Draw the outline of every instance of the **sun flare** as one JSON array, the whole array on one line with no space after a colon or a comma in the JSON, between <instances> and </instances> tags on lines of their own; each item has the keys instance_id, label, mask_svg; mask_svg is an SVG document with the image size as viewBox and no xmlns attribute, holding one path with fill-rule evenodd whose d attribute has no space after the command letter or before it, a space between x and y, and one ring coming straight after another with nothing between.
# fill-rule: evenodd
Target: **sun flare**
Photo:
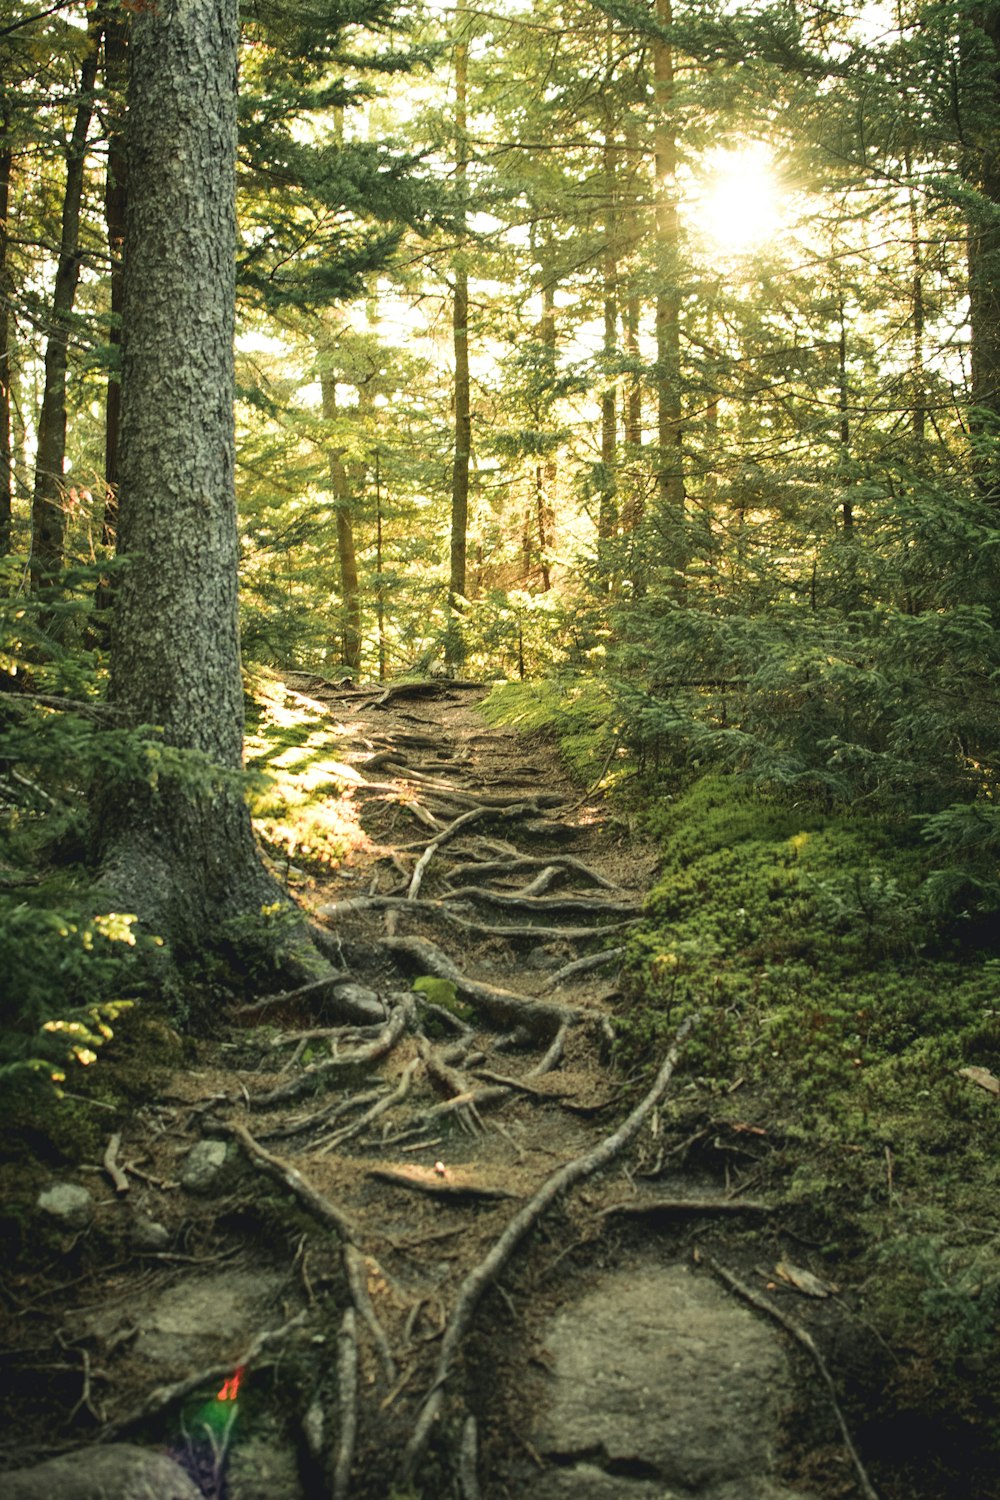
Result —
<instances>
[{"instance_id":1,"label":"sun flare","mask_svg":"<svg viewBox=\"0 0 1000 1500\"><path fill-rule=\"evenodd\" d=\"M753 143L740 147L714 150L706 157L703 184L694 207L695 220L704 234L718 250L732 254L751 253L766 244L778 230L782 217L780 195L769 148L762 143Z\"/></svg>"}]
</instances>

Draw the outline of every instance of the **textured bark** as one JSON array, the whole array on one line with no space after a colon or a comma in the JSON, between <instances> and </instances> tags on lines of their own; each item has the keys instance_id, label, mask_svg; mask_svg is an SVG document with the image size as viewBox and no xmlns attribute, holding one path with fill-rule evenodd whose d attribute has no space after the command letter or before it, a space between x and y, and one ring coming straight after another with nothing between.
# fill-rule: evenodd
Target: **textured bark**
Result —
<instances>
[{"instance_id":1,"label":"textured bark","mask_svg":"<svg viewBox=\"0 0 1000 1500\"><path fill-rule=\"evenodd\" d=\"M125 217L127 198L127 164L124 129L124 99L127 83L128 37L128 17L124 11L110 11L105 29L104 46L104 78L110 101L107 168L105 186L105 217L110 259L110 309L109 344L114 348L120 347L124 286L124 261ZM105 474L107 493L102 540L108 545L113 544L116 525L121 389L119 373L113 370L106 387Z\"/></svg>"},{"instance_id":2,"label":"textured bark","mask_svg":"<svg viewBox=\"0 0 1000 1500\"><path fill-rule=\"evenodd\" d=\"M680 298L674 285L679 228L675 181L677 165L676 137L672 115L674 100L674 64L672 46L660 37L654 43L654 95L657 109L655 132L656 211L655 216L659 252L663 262L668 288L658 294L656 308L656 367L659 500L663 519L675 522L679 533L684 527L684 489L681 450L682 435L680 389ZM656 0L656 16L660 26L669 27L673 23L672 0ZM676 566L683 567L686 547L678 540Z\"/></svg>"},{"instance_id":3,"label":"textured bark","mask_svg":"<svg viewBox=\"0 0 1000 1500\"><path fill-rule=\"evenodd\" d=\"M330 447L330 483L334 498L342 608L340 638L341 663L354 673L360 669L362 641L360 591L347 472L343 460L342 449ZM337 416L336 381L332 371L324 368L321 372L321 385L324 420L333 424Z\"/></svg>"},{"instance_id":4,"label":"textured bark","mask_svg":"<svg viewBox=\"0 0 1000 1500\"><path fill-rule=\"evenodd\" d=\"M462 660L464 653L461 637L460 618L467 592L467 544L471 450L471 400L468 337L469 304L467 259L464 246L460 244L454 268L453 317L455 439L452 479L449 595L451 620L446 645L446 658L453 666ZM465 32L466 17L460 9L457 20L457 40L455 51L455 74L456 192L460 207L460 234L463 228L468 156L467 129L467 89L468 45Z\"/></svg>"},{"instance_id":5,"label":"textured bark","mask_svg":"<svg viewBox=\"0 0 1000 1500\"><path fill-rule=\"evenodd\" d=\"M44 388L38 428L34 490L32 504L31 585L35 590L51 582L63 564L65 529L63 482L67 422L66 399L70 328L80 269L79 237L87 142L93 111L100 41L104 23L100 11L88 21L88 49L81 67L79 103L68 148L60 246L46 348Z\"/></svg>"},{"instance_id":6,"label":"textured bark","mask_svg":"<svg viewBox=\"0 0 1000 1500\"><path fill-rule=\"evenodd\" d=\"M597 536L604 541L613 538L618 528L616 467L617 459L617 380L611 372L618 352L617 322L618 316L617 214L616 209L618 153L615 143L613 122L608 109L605 120L602 158L605 204L604 243L602 261L603 351L605 365L601 395L601 466Z\"/></svg>"},{"instance_id":7,"label":"textured bark","mask_svg":"<svg viewBox=\"0 0 1000 1500\"><path fill-rule=\"evenodd\" d=\"M8 259L8 234L9 197L13 160L13 153L7 141L9 123L6 114L0 122L2 137L0 141L0 557L10 552L11 540L13 483L11 427L10 345L9 307L11 286Z\"/></svg>"},{"instance_id":8,"label":"textured bark","mask_svg":"<svg viewBox=\"0 0 1000 1500\"><path fill-rule=\"evenodd\" d=\"M105 884L120 905L183 951L208 945L220 920L259 915L261 904L281 897L257 857L241 785L243 714L237 618L237 531L234 483L233 350L235 286L236 0L162 0L134 16L127 144L129 181L125 266L118 552L127 560L115 597L110 698L123 723L160 726L164 744L199 753L211 772L199 785L185 774L131 779L104 787L102 827Z\"/></svg>"},{"instance_id":9,"label":"textured bark","mask_svg":"<svg viewBox=\"0 0 1000 1500\"><path fill-rule=\"evenodd\" d=\"M969 312L971 331L971 394L973 409L970 425L977 478L984 497L993 504L1000 504L1000 461L996 452L1000 439L1000 138L994 125L989 138L979 149L969 152L964 172L987 201L988 207L972 217L968 232ZM991 90L993 111L1000 111L1000 4L977 5L971 15L996 61Z\"/></svg>"}]
</instances>

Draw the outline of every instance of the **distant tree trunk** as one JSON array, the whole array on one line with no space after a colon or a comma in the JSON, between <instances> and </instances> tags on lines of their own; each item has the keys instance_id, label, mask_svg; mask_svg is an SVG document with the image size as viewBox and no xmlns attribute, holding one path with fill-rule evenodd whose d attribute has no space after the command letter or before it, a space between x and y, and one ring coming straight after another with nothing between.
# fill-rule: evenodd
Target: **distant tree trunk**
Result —
<instances>
[{"instance_id":1,"label":"distant tree trunk","mask_svg":"<svg viewBox=\"0 0 1000 1500\"><path fill-rule=\"evenodd\" d=\"M13 464L11 422L10 313L11 280L8 261L9 218L9 199L13 160L13 153L8 140L9 118L5 110L0 121L2 136L0 143L0 556L8 555L11 547L13 484Z\"/></svg>"},{"instance_id":2,"label":"distant tree trunk","mask_svg":"<svg viewBox=\"0 0 1000 1500\"><path fill-rule=\"evenodd\" d=\"M201 777L151 763L141 775L112 771L102 793L103 885L123 911L132 912L181 952L210 946L222 923L237 917L260 921L261 905L282 900L280 889L266 874L256 851L241 782L243 711L237 614L238 545L234 480L234 361L237 0L162 0L134 14L127 138L129 172L123 325L118 552L124 561L113 612L110 704L123 726L159 725L164 746L196 753L205 769Z\"/></svg>"},{"instance_id":3,"label":"distant tree trunk","mask_svg":"<svg viewBox=\"0 0 1000 1500\"><path fill-rule=\"evenodd\" d=\"M469 303L467 258L464 244L460 243L454 265L453 320L455 434L452 476L449 597L449 626L446 641L446 660L456 666L465 657L460 621L467 592L467 545L472 432L468 334ZM460 7L457 18L457 39L455 49L455 88L456 188L460 237L464 231L468 157L467 124L468 47L465 12Z\"/></svg>"},{"instance_id":4,"label":"distant tree trunk","mask_svg":"<svg viewBox=\"0 0 1000 1500\"><path fill-rule=\"evenodd\" d=\"M676 528L675 566L680 570L685 565L687 548L683 538L684 516L684 484L681 454L682 426L680 372L680 299L676 284L679 225L675 183L677 164L676 132L672 114L674 99L674 63L672 45L660 37L653 42L654 94L656 109L654 140L656 190L655 224L665 286L656 299L657 484L663 523ZM672 0L656 0L656 15L660 26L669 27L673 22Z\"/></svg>"},{"instance_id":5,"label":"distant tree trunk","mask_svg":"<svg viewBox=\"0 0 1000 1500\"><path fill-rule=\"evenodd\" d=\"M845 534L850 535L853 531L855 521L850 468L851 447L850 402L847 360L847 330L844 299L841 291L838 298L838 394L840 462L841 470L839 482L844 495L842 502L842 523Z\"/></svg>"},{"instance_id":6,"label":"distant tree trunk","mask_svg":"<svg viewBox=\"0 0 1000 1500\"><path fill-rule=\"evenodd\" d=\"M32 503L31 584L35 591L53 580L63 565L65 522L63 484L67 421L66 400L70 323L79 278L80 262L79 237L87 142L93 111L99 47L104 24L103 12L97 10L88 22L86 55L82 64L79 83L80 97L68 148L60 246L45 357L44 388L38 427L34 490Z\"/></svg>"},{"instance_id":7,"label":"distant tree trunk","mask_svg":"<svg viewBox=\"0 0 1000 1500\"><path fill-rule=\"evenodd\" d=\"M599 493L598 537L605 542L615 536L618 528L616 468L617 460L617 378L612 369L618 350L618 322L617 211L616 207L618 153L615 145L613 124L609 111L604 123L603 155L603 191L605 202L604 244L602 262L603 338L604 369L601 392L601 467ZM602 582L611 584L607 576Z\"/></svg>"},{"instance_id":8,"label":"distant tree trunk","mask_svg":"<svg viewBox=\"0 0 1000 1500\"><path fill-rule=\"evenodd\" d=\"M555 454L550 452L535 467L535 510L543 591L548 592L551 588L551 556L555 518L555 497L558 472ZM542 313L539 325L539 338L548 375L554 381L557 367L557 339L555 309L555 283L549 278L542 289ZM541 410L539 416L539 428L542 423Z\"/></svg>"},{"instance_id":9,"label":"distant tree trunk","mask_svg":"<svg viewBox=\"0 0 1000 1500\"><path fill-rule=\"evenodd\" d=\"M360 592L348 479L341 449L330 443L330 482L334 499L342 611L340 636L342 665L354 673L360 669L362 637ZM321 384L324 420L333 424L337 415L336 382L332 370L322 369Z\"/></svg>"}]
</instances>

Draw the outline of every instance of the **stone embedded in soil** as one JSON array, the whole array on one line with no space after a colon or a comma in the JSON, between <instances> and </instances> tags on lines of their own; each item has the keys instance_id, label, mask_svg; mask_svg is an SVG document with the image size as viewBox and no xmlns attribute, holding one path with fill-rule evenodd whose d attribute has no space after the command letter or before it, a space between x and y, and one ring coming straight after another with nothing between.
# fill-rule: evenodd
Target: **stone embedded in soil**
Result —
<instances>
[{"instance_id":1,"label":"stone embedded in soil","mask_svg":"<svg viewBox=\"0 0 1000 1500\"><path fill-rule=\"evenodd\" d=\"M775 1470L782 1412L793 1403L787 1357L777 1334L705 1275L681 1265L646 1264L602 1276L583 1295L556 1314L542 1334L551 1370L530 1437L537 1450L560 1461L595 1461L598 1467L650 1477L679 1491L710 1491L739 1482L746 1497L750 1481L767 1481ZM543 1487L530 1493L547 1497L551 1492Z\"/></svg>"},{"instance_id":2,"label":"stone embedded in soil","mask_svg":"<svg viewBox=\"0 0 1000 1500\"><path fill-rule=\"evenodd\" d=\"M71 1183L60 1183L40 1192L36 1207L64 1231L80 1231L87 1227L94 1213L94 1201L90 1193L80 1185Z\"/></svg>"},{"instance_id":3,"label":"stone embedded in soil","mask_svg":"<svg viewBox=\"0 0 1000 1500\"><path fill-rule=\"evenodd\" d=\"M298 1458L295 1448L284 1446L279 1440L253 1436L240 1441L238 1434L230 1452L227 1470L227 1490L230 1500L301 1500L303 1489L299 1475Z\"/></svg>"},{"instance_id":4,"label":"stone embedded in soil","mask_svg":"<svg viewBox=\"0 0 1000 1500\"><path fill-rule=\"evenodd\" d=\"M35 1467L0 1474L0 1492L6 1500L112 1500L192 1500L201 1500L201 1493L183 1470L165 1455L124 1444L90 1448L47 1461Z\"/></svg>"},{"instance_id":5,"label":"stone embedded in soil","mask_svg":"<svg viewBox=\"0 0 1000 1500\"><path fill-rule=\"evenodd\" d=\"M162 1224L143 1214L139 1214L134 1219L131 1228L131 1241L138 1251L155 1252L165 1250L172 1239L169 1230Z\"/></svg>"},{"instance_id":6,"label":"stone embedded in soil","mask_svg":"<svg viewBox=\"0 0 1000 1500\"><path fill-rule=\"evenodd\" d=\"M186 1158L180 1177L181 1185L188 1192L200 1195L206 1195L216 1190L221 1184L226 1174L228 1147L223 1140L202 1140L193 1147Z\"/></svg>"},{"instance_id":7,"label":"stone embedded in soil","mask_svg":"<svg viewBox=\"0 0 1000 1500\"><path fill-rule=\"evenodd\" d=\"M575 1465L568 1468L554 1469L538 1476L525 1493L525 1500L694 1500L693 1492L664 1486L660 1480L637 1479L608 1473L591 1465ZM696 1500L811 1500L806 1496L766 1479L751 1479L697 1492Z\"/></svg>"},{"instance_id":8,"label":"stone embedded in soil","mask_svg":"<svg viewBox=\"0 0 1000 1500\"><path fill-rule=\"evenodd\" d=\"M182 1372L235 1357L256 1335L285 1321L279 1300L284 1278L263 1271L245 1272L233 1270L193 1280L187 1279L157 1295L141 1308L131 1307L128 1315L140 1323L140 1331L132 1348L136 1357ZM107 1336L110 1330L102 1327L99 1331Z\"/></svg>"}]
</instances>

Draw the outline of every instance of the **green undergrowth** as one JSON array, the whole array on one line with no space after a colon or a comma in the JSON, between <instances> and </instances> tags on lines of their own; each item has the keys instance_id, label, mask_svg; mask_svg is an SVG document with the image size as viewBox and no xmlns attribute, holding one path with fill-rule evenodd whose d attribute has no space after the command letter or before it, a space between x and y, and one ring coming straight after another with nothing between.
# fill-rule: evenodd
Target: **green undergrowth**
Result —
<instances>
[{"instance_id":1,"label":"green undergrowth","mask_svg":"<svg viewBox=\"0 0 1000 1500\"><path fill-rule=\"evenodd\" d=\"M601 680L567 677L528 682L511 682L496 686L481 705L481 712L492 725L515 727L526 733L540 733L557 737L560 751L569 769L576 778L589 784L598 776L606 775L609 786L621 775L624 764L619 754L617 727L609 691Z\"/></svg>"},{"instance_id":2,"label":"green undergrowth","mask_svg":"<svg viewBox=\"0 0 1000 1500\"><path fill-rule=\"evenodd\" d=\"M662 848L662 872L647 901L645 919L629 941L626 1005L617 1041L620 1065L630 1071L652 1069L681 1019L695 1011L701 1018L683 1065L690 1082L674 1107L678 1129L687 1127L691 1114L761 1131L765 1177L773 1194L830 1263L831 1278L854 1287L868 1319L894 1348L924 1362L944 1388L972 1370L978 1420L1000 1393L995 1361L1000 1308L1000 1100L974 1079L1000 1075L1000 955L982 942L982 928L940 912L929 849L912 822L878 821L768 798L732 776L704 776L675 797L654 801L645 821Z\"/></svg>"}]
</instances>

